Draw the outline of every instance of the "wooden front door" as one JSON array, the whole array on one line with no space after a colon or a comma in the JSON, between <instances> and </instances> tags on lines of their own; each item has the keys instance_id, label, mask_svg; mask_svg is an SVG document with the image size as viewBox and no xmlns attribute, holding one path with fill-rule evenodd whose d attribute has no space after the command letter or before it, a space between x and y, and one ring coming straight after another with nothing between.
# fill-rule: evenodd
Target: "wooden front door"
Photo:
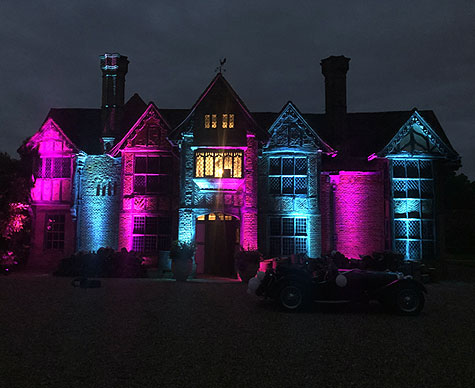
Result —
<instances>
[{"instance_id":1,"label":"wooden front door","mask_svg":"<svg viewBox=\"0 0 475 388\"><path fill-rule=\"evenodd\" d=\"M220 213L211 213L206 216L205 221L205 236L204 259L204 273L211 275L229 277L234 276L235 272L234 263L234 253L237 247L239 240L239 221L234 217Z\"/></svg>"}]
</instances>

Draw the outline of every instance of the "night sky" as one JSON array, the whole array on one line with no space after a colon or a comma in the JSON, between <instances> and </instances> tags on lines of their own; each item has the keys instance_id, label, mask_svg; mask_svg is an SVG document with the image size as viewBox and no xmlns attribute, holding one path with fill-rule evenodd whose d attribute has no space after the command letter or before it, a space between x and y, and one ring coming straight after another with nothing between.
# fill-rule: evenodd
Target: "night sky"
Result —
<instances>
[{"instance_id":1,"label":"night sky","mask_svg":"<svg viewBox=\"0 0 475 388\"><path fill-rule=\"evenodd\" d=\"M23 140L37 131L51 107L100 107L101 77L98 55L108 52L118 52L129 57L130 62L126 82L126 100L137 91L146 102L153 100L159 108L190 108L213 77L220 58L227 57L225 76L251 111L278 111L291 99L303 113L324 112L324 89L319 60L331 55L344 55L351 58L348 80L348 111L353 112L428 109L434 110L453 145L462 157L463 167L460 171L475 179L475 2L471 0L384 1L380 0L350 1L245 1L83 0L79 1L1 0L0 5L0 47L2 55L0 63L0 149L16 156L16 150Z\"/></svg>"}]
</instances>

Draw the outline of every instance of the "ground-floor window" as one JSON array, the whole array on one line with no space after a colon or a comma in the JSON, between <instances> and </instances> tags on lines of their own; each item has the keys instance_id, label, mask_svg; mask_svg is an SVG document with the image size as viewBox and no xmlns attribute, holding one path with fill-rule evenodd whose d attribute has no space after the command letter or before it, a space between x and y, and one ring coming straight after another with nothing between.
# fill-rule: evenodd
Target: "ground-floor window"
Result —
<instances>
[{"instance_id":1,"label":"ground-floor window","mask_svg":"<svg viewBox=\"0 0 475 388\"><path fill-rule=\"evenodd\" d=\"M64 249L65 231L65 214L46 214L45 239L45 249Z\"/></svg>"},{"instance_id":2,"label":"ground-floor window","mask_svg":"<svg viewBox=\"0 0 475 388\"><path fill-rule=\"evenodd\" d=\"M307 218L276 217L269 217L269 253L274 256L287 255L298 253L305 253L307 250Z\"/></svg>"},{"instance_id":3,"label":"ground-floor window","mask_svg":"<svg viewBox=\"0 0 475 388\"><path fill-rule=\"evenodd\" d=\"M134 216L133 245L132 249L137 252L143 253L154 254L159 250L169 250L171 242L171 222L170 217L146 216Z\"/></svg>"}]
</instances>

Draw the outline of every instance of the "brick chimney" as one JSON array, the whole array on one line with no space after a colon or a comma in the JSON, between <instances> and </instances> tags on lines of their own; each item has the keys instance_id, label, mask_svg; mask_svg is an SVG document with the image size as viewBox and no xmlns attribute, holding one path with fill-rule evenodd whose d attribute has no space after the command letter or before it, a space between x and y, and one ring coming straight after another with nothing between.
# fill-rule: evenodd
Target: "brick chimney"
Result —
<instances>
[{"instance_id":1,"label":"brick chimney","mask_svg":"<svg viewBox=\"0 0 475 388\"><path fill-rule=\"evenodd\" d=\"M102 108L115 108L123 106L124 102L125 80L125 76L128 70L128 64L129 62L126 56L122 56L117 53L107 53L99 57L101 66L103 83L102 84Z\"/></svg>"},{"instance_id":2,"label":"brick chimney","mask_svg":"<svg viewBox=\"0 0 475 388\"><path fill-rule=\"evenodd\" d=\"M349 64L350 58L347 58L343 56L331 56L321 61L322 73L325 78L325 111L328 123L333 132L333 143L338 150L344 154L350 153L349 144L345 139L352 134L348 133L347 112L346 81L346 74L349 68Z\"/></svg>"},{"instance_id":3,"label":"brick chimney","mask_svg":"<svg viewBox=\"0 0 475 388\"><path fill-rule=\"evenodd\" d=\"M117 53L107 53L100 56L100 65L102 72L102 118L103 138L104 152L107 152L113 144L121 121L122 109L121 109L124 104L125 80L125 76L128 70L128 58Z\"/></svg>"},{"instance_id":4,"label":"brick chimney","mask_svg":"<svg viewBox=\"0 0 475 388\"><path fill-rule=\"evenodd\" d=\"M330 116L330 117L344 115L347 113L346 82L346 74L349 68L349 64L350 58L347 58L343 56L331 56L322 60L321 62L322 72L325 78L325 106L326 114Z\"/></svg>"}]
</instances>

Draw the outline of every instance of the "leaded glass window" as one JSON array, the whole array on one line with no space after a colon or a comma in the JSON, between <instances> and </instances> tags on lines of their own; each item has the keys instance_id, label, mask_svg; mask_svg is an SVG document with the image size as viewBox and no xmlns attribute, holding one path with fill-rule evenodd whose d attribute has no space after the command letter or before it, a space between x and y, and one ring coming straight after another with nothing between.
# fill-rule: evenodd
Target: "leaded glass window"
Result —
<instances>
[{"instance_id":1,"label":"leaded glass window","mask_svg":"<svg viewBox=\"0 0 475 388\"><path fill-rule=\"evenodd\" d=\"M170 189L170 178L172 162L171 157L165 156L136 156L134 166L134 192L138 194L144 194L164 192L168 192Z\"/></svg>"},{"instance_id":2,"label":"leaded glass window","mask_svg":"<svg viewBox=\"0 0 475 388\"><path fill-rule=\"evenodd\" d=\"M280 217L269 217L269 253L273 256L282 256L307 252L307 222L306 218Z\"/></svg>"},{"instance_id":3,"label":"leaded glass window","mask_svg":"<svg viewBox=\"0 0 475 388\"><path fill-rule=\"evenodd\" d=\"M64 249L65 233L65 214L53 214L51 215L46 215L45 238L45 249Z\"/></svg>"},{"instance_id":4,"label":"leaded glass window","mask_svg":"<svg viewBox=\"0 0 475 388\"><path fill-rule=\"evenodd\" d=\"M243 163L243 151L239 150L222 151L220 150L209 150L205 151L195 151L195 177L220 178L243 178L243 173L242 169Z\"/></svg>"},{"instance_id":5,"label":"leaded glass window","mask_svg":"<svg viewBox=\"0 0 475 388\"><path fill-rule=\"evenodd\" d=\"M59 157L57 158L39 158L36 163L35 170L35 176L38 178L71 178L71 158L67 157Z\"/></svg>"},{"instance_id":6,"label":"leaded glass window","mask_svg":"<svg viewBox=\"0 0 475 388\"><path fill-rule=\"evenodd\" d=\"M144 216L134 216L133 239L133 249L134 251L146 254L156 254L158 250L169 250L171 242L171 222L170 217Z\"/></svg>"},{"instance_id":7,"label":"leaded glass window","mask_svg":"<svg viewBox=\"0 0 475 388\"><path fill-rule=\"evenodd\" d=\"M434 189L432 161L417 159L393 159L392 165L393 223L394 248L409 260L419 260L433 257L435 253Z\"/></svg>"},{"instance_id":8,"label":"leaded glass window","mask_svg":"<svg viewBox=\"0 0 475 388\"><path fill-rule=\"evenodd\" d=\"M307 157L269 157L269 194L307 194L308 187L307 172Z\"/></svg>"}]
</instances>

